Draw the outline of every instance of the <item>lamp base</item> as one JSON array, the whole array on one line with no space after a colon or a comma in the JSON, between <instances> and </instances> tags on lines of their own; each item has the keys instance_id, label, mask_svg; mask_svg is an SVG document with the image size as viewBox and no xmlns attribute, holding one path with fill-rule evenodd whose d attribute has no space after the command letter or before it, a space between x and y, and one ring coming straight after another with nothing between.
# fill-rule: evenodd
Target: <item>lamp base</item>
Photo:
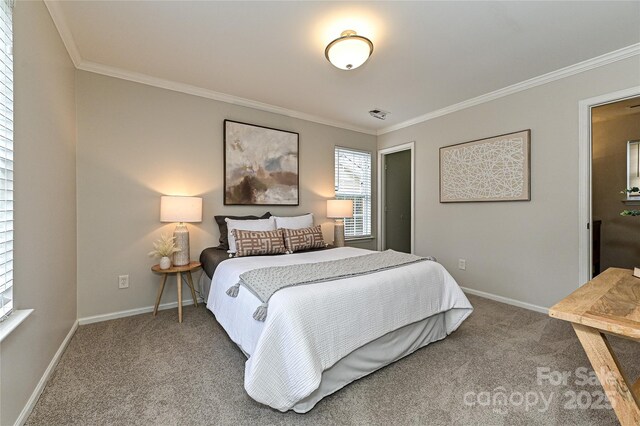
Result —
<instances>
[{"instance_id":1,"label":"lamp base","mask_svg":"<svg viewBox=\"0 0 640 426\"><path fill-rule=\"evenodd\" d=\"M334 229L334 240L333 245L336 247L344 247L345 245L344 228L344 221L341 219L337 219L335 220Z\"/></svg>"},{"instance_id":2,"label":"lamp base","mask_svg":"<svg viewBox=\"0 0 640 426\"><path fill-rule=\"evenodd\" d=\"M188 230L186 224L180 222L176 227L173 235L175 239L176 248L180 249L180 251L173 254L173 266L181 266L188 265L190 261L189 235Z\"/></svg>"}]
</instances>

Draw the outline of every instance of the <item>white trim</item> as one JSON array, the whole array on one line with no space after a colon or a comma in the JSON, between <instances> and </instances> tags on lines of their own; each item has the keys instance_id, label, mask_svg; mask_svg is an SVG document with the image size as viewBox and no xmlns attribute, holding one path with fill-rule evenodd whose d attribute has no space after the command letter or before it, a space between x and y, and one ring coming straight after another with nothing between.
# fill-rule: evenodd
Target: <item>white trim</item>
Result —
<instances>
[{"instance_id":1,"label":"white trim","mask_svg":"<svg viewBox=\"0 0 640 426\"><path fill-rule=\"evenodd\" d=\"M640 95L640 85L626 89L602 95L579 101L578 109L579 117L579 182L578 193L579 197L578 226L579 243L578 260L579 273L577 287L581 286L591 279L592 256L591 251L591 229L586 229L586 225L591 222L592 214L591 193L592 189L591 172L592 161L591 154L592 150L591 135L591 108L600 105L618 101Z\"/></svg>"},{"instance_id":2,"label":"white trim","mask_svg":"<svg viewBox=\"0 0 640 426\"><path fill-rule=\"evenodd\" d=\"M376 238L374 235L371 235L367 236L363 236L348 238L345 237L345 242L354 242L363 241L372 240Z\"/></svg>"},{"instance_id":3,"label":"white trim","mask_svg":"<svg viewBox=\"0 0 640 426\"><path fill-rule=\"evenodd\" d=\"M505 297L465 287L460 288L466 293L467 293L503 303L515 306L548 315L548 308L528 303Z\"/></svg>"},{"instance_id":4,"label":"white trim","mask_svg":"<svg viewBox=\"0 0 640 426\"><path fill-rule=\"evenodd\" d=\"M383 157L388 154L408 150L411 152L411 253L415 253L415 163L415 141L378 150L378 157L377 162L378 166L377 183L378 225L378 242L377 246L378 250L383 250L385 241L384 227L385 213L383 205L385 191L383 178L384 172L383 168L384 164Z\"/></svg>"},{"instance_id":5,"label":"white trim","mask_svg":"<svg viewBox=\"0 0 640 426\"><path fill-rule=\"evenodd\" d=\"M257 101L214 91L187 84L159 78L144 74L130 71L93 62L83 60L77 67L78 69L156 87L196 96L268 112L294 118L371 135L376 135L376 131L359 127L346 123L327 119L317 116Z\"/></svg>"},{"instance_id":6,"label":"white trim","mask_svg":"<svg viewBox=\"0 0 640 426\"><path fill-rule=\"evenodd\" d=\"M380 135L404 128L442 116L507 96L583 72L631 57L636 55L640 55L640 42L560 69L559 69L492 92L487 93L464 101L414 118L379 130L376 135Z\"/></svg>"},{"instance_id":7,"label":"white trim","mask_svg":"<svg viewBox=\"0 0 640 426\"><path fill-rule=\"evenodd\" d=\"M148 306L146 307L138 308L127 310L92 316L81 318L78 319L80 325L84 325L99 322L132 316L147 313L153 312L155 306ZM163 310L175 308L178 306L177 301L159 305L159 310ZM183 306L193 305L192 299L182 301ZM202 299L198 297L198 303L203 303Z\"/></svg>"},{"instance_id":8,"label":"white trim","mask_svg":"<svg viewBox=\"0 0 640 426\"><path fill-rule=\"evenodd\" d=\"M503 97L544 84L628 58L640 54L640 43L634 44L524 81L420 116L375 131L309 114L210 90L134 72L97 63L83 60L78 49L71 31L68 26L58 1L54 0L43 0L46 6L65 46L76 68L87 71L193 95L274 113L344 129L377 136L397 130Z\"/></svg>"},{"instance_id":9,"label":"white trim","mask_svg":"<svg viewBox=\"0 0 640 426\"><path fill-rule=\"evenodd\" d=\"M76 68L82 70L174 91L255 109L312 122L371 135L377 135L375 130L363 128L346 123L327 119L317 116L273 105L210 90L187 84L181 83L98 63L84 60L81 56L74 38L66 20L59 1L55 0L43 0L46 6L54 24Z\"/></svg>"},{"instance_id":10,"label":"white trim","mask_svg":"<svg viewBox=\"0 0 640 426\"><path fill-rule=\"evenodd\" d=\"M70 330L50 362L44 373L23 409L14 423L15 426L20 426L24 424L33 409L45 387L49 379L70 341L77 329L78 325L78 319L73 324Z\"/></svg>"},{"instance_id":11,"label":"white trim","mask_svg":"<svg viewBox=\"0 0 640 426\"><path fill-rule=\"evenodd\" d=\"M47 8L54 24L76 69L82 61L80 54L71 31L64 16L64 13L61 8L59 0L44 0L45 5Z\"/></svg>"},{"instance_id":12,"label":"white trim","mask_svg":"<svg viewBox=\"0 0 640 426\"><path fill-rule=\"evenodd\" d=\"M8 315L6 319L0 322L0 343L27 318L30 314L34 312L34 309L23 309L21 310L15 310Z\"/></svg>"}]
</instances>

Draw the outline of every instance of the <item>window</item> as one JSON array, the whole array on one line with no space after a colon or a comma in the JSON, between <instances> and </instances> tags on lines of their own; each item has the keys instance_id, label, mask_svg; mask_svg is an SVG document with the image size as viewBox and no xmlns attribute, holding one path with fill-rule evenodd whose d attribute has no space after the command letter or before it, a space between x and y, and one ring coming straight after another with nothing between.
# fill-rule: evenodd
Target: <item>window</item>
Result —
<instances>
[{"instance_id":1,"label":"window","mask_svg":"<svg viewBox=\"0 0 640 426\"><path fill-rule=\"evenodd\" d=\"M0 0L0 319L4 319L13 310L13 157L13 87L12 28L12 0Z\"/></svg>"},{"instance_id":2,"label":"window","mask_svg":"<svg viewBox=\"0 0 640 426\"><path fill-rule=\"evenodd\" d=\"M353 218L347 218L344 222L346 239L371 236L371 153L344 148L335 147L335 193L336 199L342 199L353 200L354 207Z\"/></svg>"}]
</instances>

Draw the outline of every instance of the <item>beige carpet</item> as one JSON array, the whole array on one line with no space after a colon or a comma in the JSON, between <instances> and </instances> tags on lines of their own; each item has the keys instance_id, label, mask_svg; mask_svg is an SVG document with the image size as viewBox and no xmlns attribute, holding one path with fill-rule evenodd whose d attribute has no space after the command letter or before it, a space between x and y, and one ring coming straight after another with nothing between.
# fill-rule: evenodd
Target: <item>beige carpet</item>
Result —
<instances>
[{"instance_id":1,"label":"beige carpet","mask_svg":"<svg viewBox=\"0 0 640 426\"><path fill-rule=\"evenodd\" d=\"M326 398L307 414L281 413L254 402L243 390L244 357L205 307L185 309L183 324L177 324L177 310L162 311L156 319L147 314L79 327L27 422L28 425L99 424L191 425L208 424L284 425L353 424L452 424L615 425L615 414L598 401L603 389L576 376L576 369L590 366L570 326L537 313L476 297L469 296L476 311L459 329L445 340L432 344L408 357L354 383ZM619 339L611 339L622 363L632 377L640 375L640 345ZM536 380L538 368L545 372L568 372L572 375L563 383ZM506 405L496 404L501 393L508 398Z\"/></svg>"}]
</instances>

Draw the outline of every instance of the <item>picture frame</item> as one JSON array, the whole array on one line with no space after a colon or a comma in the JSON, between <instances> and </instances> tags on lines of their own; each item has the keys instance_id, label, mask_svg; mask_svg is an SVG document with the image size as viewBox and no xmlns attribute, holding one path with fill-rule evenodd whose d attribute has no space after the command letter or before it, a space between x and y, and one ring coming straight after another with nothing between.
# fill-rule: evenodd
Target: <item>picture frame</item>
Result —
<instances>
[{"instance_id":1,"label":"picture frame","mask_svg":"<svg viewBox=\"0 0 640 426\"><path fill-rule=\"evenodd\" d=\"M230 120L224 120L224 205L299 206L299 133Z\"/></svg>"},{"instance_id":2,"label":"picture frame","mask_svg":"<svg viewBox=\"0 0 640 426\"><path fill-rule=\"evenodd\" d=\"M440 203L479 202L521 201L531 201L531 178L530 174L531 166L531 129L519 131L477 140L441 147L439 151L440 194Z\"/></svg>"}]
</instances>

